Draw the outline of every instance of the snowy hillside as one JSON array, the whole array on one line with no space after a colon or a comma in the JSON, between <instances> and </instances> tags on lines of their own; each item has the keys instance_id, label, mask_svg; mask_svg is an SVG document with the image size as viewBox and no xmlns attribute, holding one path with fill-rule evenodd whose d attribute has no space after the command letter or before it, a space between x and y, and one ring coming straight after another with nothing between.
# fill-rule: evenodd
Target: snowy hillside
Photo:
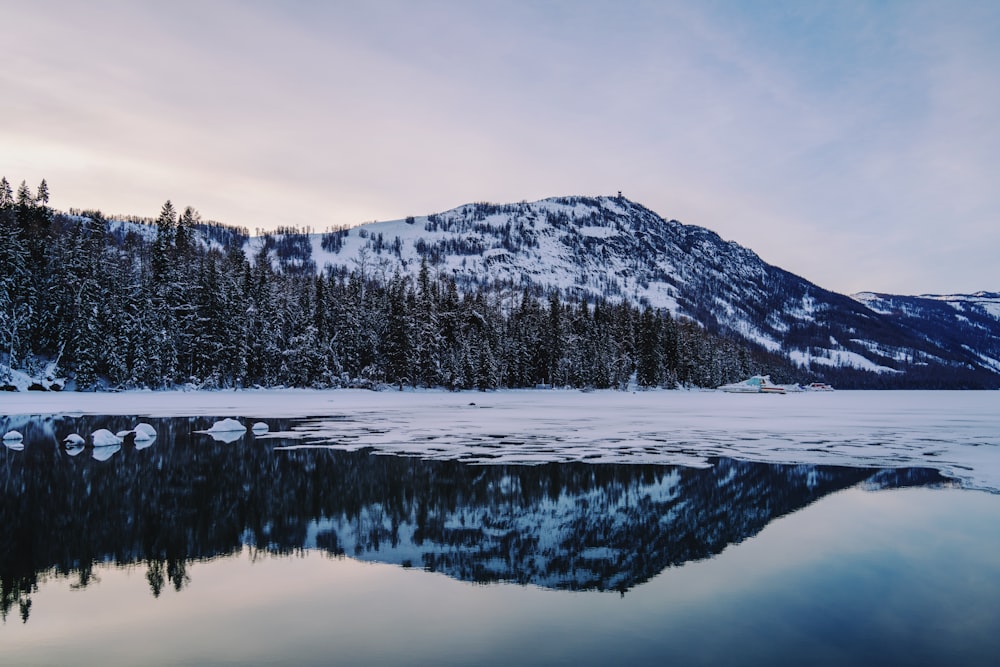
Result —
<instances>
[{"instance_id":1,"label":"snowy hillside","mask_svg":"<svg viewBox=\"0 0 1000 667\"><path fill-rule=\"evenodd\" d=\"M868 292L852 295L855 299L883 317L947 347L964 350L975 357L976 363L1000 373L1000 293L982 291L969 295L930 295L906 296L879 294Z\"/></svg>"},{"instance_id":2,"label":"snowy hillside","mask_svg":"<svg viewBox=\"0 0 1000 667\"><path fill-rule=\"evenodd\" d=\"M507 205L469 204L444 213L364 225L349 230L309 235L308 257L282 257L279 251L271 251L277 264L287 266L306 260L320 269L330 266L384 273L415 272L424 258L434 271L454 275L461 286L485 282L517 288L532 286L541 294L553 289L592 300L596 297L617 298L678 311L672 276L680 274L665 252L661 226L684 227L675 221L667 223L651 212L627 200L614 198L563 198ZM652 262L633 253L638 242L648 254L661 256ZM250 241L249 254L256 255L265 243L260 237Z\"/></svg>"},{"instance_id":3,"label":"snowy hillside","mask_svg":"<svg viewBox=\"0 0 1000 667\"><path fill-rule=\"evenodd\" d=\"M754 252L703 228L666 219L623 197L565 197L513 204L468 204L446 212L309 235L284 234L248 239L247 254L253 257L266 252L275 267L286 271L359 270L371 275L416 274L425 260L431 272L454 277L459 287L485 285L518 294L527 289L540 296L555 290L572 299L623 301L660 308L696 320L711 331L736 336L772 352L783 354L797 365L814 370L850 369L890 375L930 366L1000 370L994 354L948 335L926 335L915 322L886 316L874 302L833 293L761 260ZM935 297L953 309L998 311L997 300L973 297ZM995 317L987 327L987 339L999 336L1000 324Z\"/></svg>"}]
</instances>

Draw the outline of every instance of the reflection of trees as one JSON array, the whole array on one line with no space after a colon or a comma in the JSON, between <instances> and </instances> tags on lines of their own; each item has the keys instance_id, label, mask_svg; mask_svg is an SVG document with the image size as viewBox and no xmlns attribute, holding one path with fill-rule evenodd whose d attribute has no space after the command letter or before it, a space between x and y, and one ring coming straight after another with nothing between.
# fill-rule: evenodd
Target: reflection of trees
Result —
<instances>
[{"instance_id":1,"label":"reflection of trees","mask_svg":"<svg viewBox=\"0 0 1000 667\"><path fill-rule=\"evenodd\" d=\"M176 591L180 591L190 580L187 574L187 562L183 559L169 559L165 561L158 558L148 558L147 563L147 572L146 577L154 597L159 597L165 583L169 581Z\"/></svg>"},{"instance_id":2,"label":"reflection of trees","mask_svg":"<svg viewBox=\"0 0 1000 667\"><path fill-rule=\"evenodd\" d=\"M154 597L168 585L180 591L188 581L189 562L237 552L246 545L281 555L308 548L436 570L469 581L511 581L574 589L625 590L645 581L668 566L709 557L759 531L771 520L833 491L873 478L873 470L753 464L723 459L707 470L638 465L553 464L536 466L478 466L321 449L274 451L275 440L255 440L251 434L236 443L220 443L193 431L210 425L212 418L151 420L159 434L154 446L138 451L130 443L104 463L85 455L71 457L56 443L70 431L88 434L99 426L115 431L132 427L132 419L85 417L18 424L25 436L25 451L0 453L0 581L3 618L16 606L27 619L31 595L45 576L75 577L81 587L90 583L95 563L144 564ZM937 481L936 472L897 471L880 473L877 487ZM271 420L272 430L288 430L288 422Z\"/></svg>"}]
</instances>

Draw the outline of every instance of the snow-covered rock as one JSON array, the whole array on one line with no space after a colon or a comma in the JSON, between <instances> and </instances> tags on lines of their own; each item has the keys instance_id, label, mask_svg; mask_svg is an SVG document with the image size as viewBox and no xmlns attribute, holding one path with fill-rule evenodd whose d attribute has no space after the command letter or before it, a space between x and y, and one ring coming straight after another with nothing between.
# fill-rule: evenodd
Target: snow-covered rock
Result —
<instances>
[{"instance_id":1,"label":"snow-covered rock","mask_svg":"<svg viewBox=\"0 0 1000 667\"><path fill-rule=\"evenodd\" d=\"M49 391L62 391L66 385L66 379L54 376L56 368L54 363L50 362L46 366L41 376L35 375L30 375L22 370L11 368L5 364L0 364L0 385L0 389L11 391L26 391L30 390Z\"/></svg>"},{"instance_id":2,"label":"snow-covered rock","mask_svg":"<svg viewBox=\"0 0 1000 667\"><path fill-rule=\"evenodd\" d=\"M24 449L23 436L18 430L10 430L3 436L2 443L8 448L15 451L21 451Z\"/></svg>"},{"instance_id":3,"label":"snow-covered rock","mask_svg":"<svg viewBox=\"0 0 1000 667\"><path fill-rule=\"evenodd\" d=\"M120 446L122 442L122 438L106 429L99 429L93 432L91 436L93 447L107 447Z\"/></svg>"},{"instance_id":4,"label":"snow-covered rock","mask_svg":"<svg viewBox=\"0 0 1000 667\"><path fill-rule=\"evenodd\" d=\"M231 418L227 418L216 422L206 431L210 433L233 432L237 431L244 432L247 430L244 424L237 420Z\"/></svg>"},{"instance_id":5,"label":"snow-covered rock","mask_svg":"<svg viewBox=\"0 0 1000 667\"><path fill-rule=\"evenodd\" d=\"M216 422L208 429L200 432L210 435L215 441L224 442L233 442L241 438L247 431L247 427L237 419L227 418Z\"/></svg>"},{"instance_id":6,"label":"snow-covered rock","mask_svg":"<svg viewBox=\"0 0 1000 667\"><path fill-rule=\"evenodd\" d=\"M246 431L205 431L205 433L211 437L214 441L226 443L234 442L240 439L245 435Z\"/></svg>"},{"instance_id":7,"label":"snow-covered rock","mask_svg":"<svg viewBox=\"0 0 1000 667\"><path fill-rule=\"evenodd\" d=\"M85 450L86 441L79 433L71 433L64 438L63 441L67 454L71 456L76 456Z\"/></svg>"},{"instance_id":8,"label":"snow-covered rock","mask_svg":"<svg viewBox=\"0 0 1000 667\"><path fill-rule=\"evenodd\" d=\"M154 442L157 436L155 428L147 423L143 422L136 425L133 430L134 436L134 445L137 450L141 450L150 447Z\"/></svg>"}]
</instances>

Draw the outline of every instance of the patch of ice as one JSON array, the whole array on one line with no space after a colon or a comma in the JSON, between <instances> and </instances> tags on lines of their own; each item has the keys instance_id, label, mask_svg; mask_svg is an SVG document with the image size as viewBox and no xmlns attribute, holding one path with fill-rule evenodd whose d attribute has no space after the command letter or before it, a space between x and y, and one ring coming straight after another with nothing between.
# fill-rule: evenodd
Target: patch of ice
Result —
<instances>
[{"instance_id":1,"label":"patch of ice","mask_svg":"<svg viewBox=\"0 0 1000 667\"><path fill-rule=\"evenodd\" d=\"M3 442L12 442L21 441L23 438L23 434L16 430L9 430L3 437Z\"/></svg>"},{"instance_id":2,"label":"patch of ice","mask_svg":"<svg viewBox=\"0 0 1000 667\"><path fill-rule=\"evenodd\" d=\"M253 424L252 429L253 433L258 435L267 433L269 430L269 425L264 422L257 422Z\"/></svg>"},{"instance_id":3,"label":"patch of ice","mask_svg":"<svg viewBox=\"0 0 1000 667\"><path fill-rule=\"evenodd\" d=\"M653 391L643 392L531 390L457 393L443 391L287 390L227 392L124 392L119 394L27 392L4 397L4 409L10 416L60 414L179 416L252 415L262 418L305 419L279 433L269 432L265 437L278 437L291 446L355 450L369 447L381 453L467 461L480 464L531 463L570 461L670 464L705 467L717 456L758 462L865 467L920 467L937 469L965 487L1000 492L1000 391L851 391L795 393L774 401L753 400L754 396L694 391Z\"/></svg>"}]
</instances>

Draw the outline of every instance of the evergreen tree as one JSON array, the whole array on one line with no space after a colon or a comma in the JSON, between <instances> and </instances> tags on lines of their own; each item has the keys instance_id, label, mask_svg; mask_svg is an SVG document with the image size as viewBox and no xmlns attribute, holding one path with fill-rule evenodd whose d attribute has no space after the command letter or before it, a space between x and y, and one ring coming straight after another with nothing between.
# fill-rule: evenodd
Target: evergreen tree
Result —
<instances>
[{"instance_id":1,"label":"evergreen tree","mask_svg":"<svg viewBox=\"0 0 1000 667\"><path fill-rule=\"evenodd\" d=\"M156 237L152 250L152 266L154 283L165 283L168 279L168 269L172 255L176 231L176 212L171 201L166 200L156 221Z\"/></svg>"},{"instance_id":2,"label":"evergreen tree","mask_svg":"<svg viewBox=\"0 0 1000 667\"><path fill-rule=\"evenodd\" d=\"M177 222L176 229L174 233L174 244L176 252L176 256L183 261L183 260L192 256L195 231L196 226L201 223L201 216L196 210L188 205L183 212Z\"/></svg>"},{"instance_id":3,"label":"evergreen tree","mask_svg":"<svg viewBox=\"0 0 1000 667\"><path fill-rule=\"evenodd\" d=\"M43 178L38 187L35 199L37 203L44 207L48 205L49 199L49 189L46 180Z\"/></svg>"},{"instance_id":4,"label":"evergreen tree","mask_svg":"<svg viewBox=\"0 0 1000 667\"><path fill-rule=\"evenodd\" d=\"M412 358L411 347L413 340L413 329L407 305L408 279L396 274L389 286L386 334L382 347L382 354L385 364L384 373L387 380L400 386L410 383L412 376L410 362Z\"/></svg>"},{"instance_id":5,"label":"evergreen tree","mask_svg":"<svg viewBox=\"0 0 1000 667\"><path fill-rule=\"evenodd\" d=\"M35 202L27 183L23 179L18 188L16 203L19 209L29 209L34 207Z\"/></svg>"},{"instance_id":6,"label":"evergreen tree","mask_svg":"<svg viewBox=\"0 0 1000 667\"><path fill-rule=\"evenodd\" d=\"M651 387L657 386L661 383L662 359L662 343L661 320L651 308L647 307L643 312L640 322L640 332L638 338L637 382L640 386Z\"/></svg>"},{"instance_id":7,"label":"evergreen tree","mask_svg":"<svg viewBox=\"0 0 1000 667\"><path fill-rule=\"evenodd\" d=\"M27 252L17 231L13 209L13 204L9 196L9 186L4 178L0 187L0 202L3 201L2 192L5 187L8 193L7 203L0 205L0 264L3 268L0 272L0 355L7 355L7 368L16 364L21 357L22 338L30 312L29 306L24 302L25 289L32 277L28 271ZM1 382L8 378L0 378Z\"/></svg>"},{"instance_id":8,"label":"evergreen tree","mask_svg":"<svg viewBox=\"0 0 1000 667\"><path fill-rule=\"evenodd\" d=\"M413 324L413 365L417 383L426 387L440 386L442 379L441 371L442 367L441 350L443 343L438 315L438 308L436 284L431 281L426 258L422 258L417 283L417 290L414 301Z\"/></svg>"},{"instance_id":9,"label":"evergreen tree","mask_svg":"<svg viewBox=\"0 0 1000 667\"><path fill-rule=\"evenodd\" d=\"M11 187L6 177L2 177L0 180L0 210L8 209L12 207L14 203L14 201Z\"/></svg>"}]
</instances>

